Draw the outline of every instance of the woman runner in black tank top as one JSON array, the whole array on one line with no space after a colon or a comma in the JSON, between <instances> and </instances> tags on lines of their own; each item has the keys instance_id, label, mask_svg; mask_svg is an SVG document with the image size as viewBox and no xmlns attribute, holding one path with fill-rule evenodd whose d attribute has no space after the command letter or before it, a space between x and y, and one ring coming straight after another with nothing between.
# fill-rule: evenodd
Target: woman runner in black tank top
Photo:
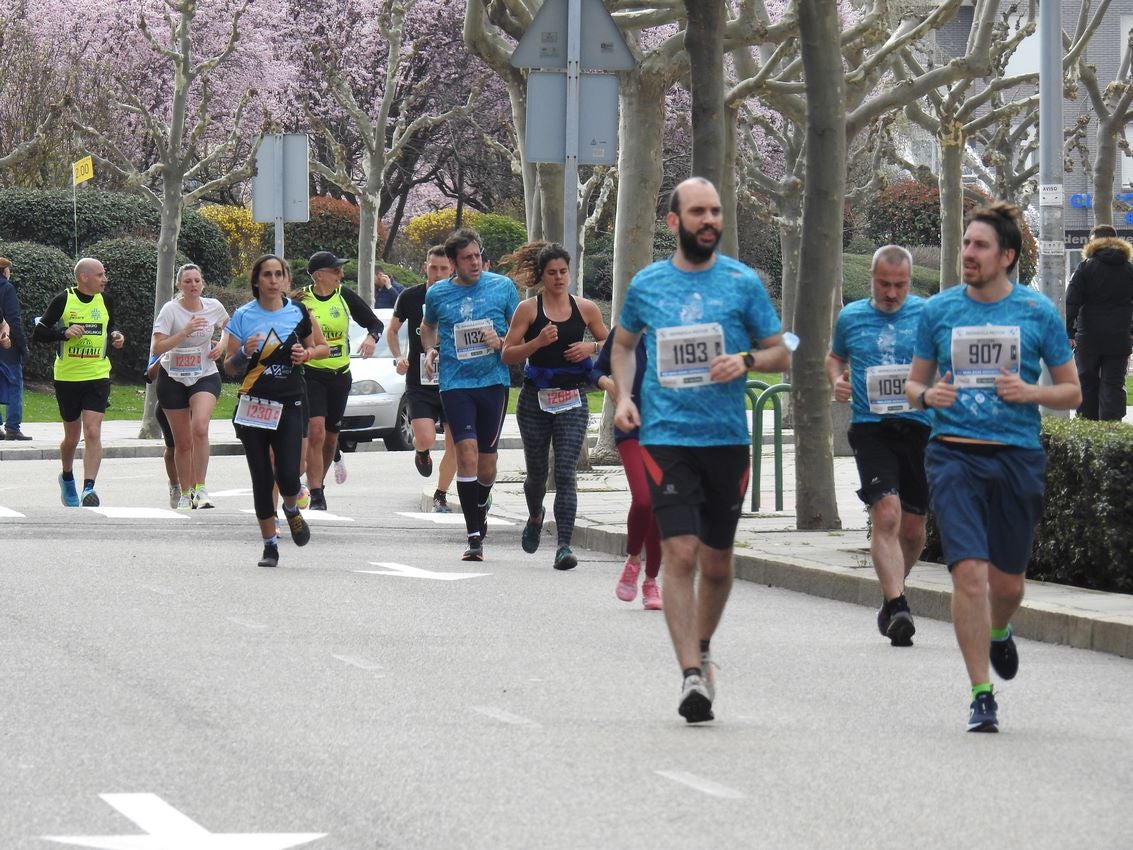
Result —
<instances>
[{"instance_id":1,"label":"woman runner in black tank top","mask_svg":"<svg viewBox=\"0 0 1133 850\"><path fill-rule=\"evenodd\" d=\"M553 566L563 571L578 565L570 546L577 509L576 469L589 421L586 388L592 383L593 359L608 333L597 306L589 300L570 296L570 255L557 243L536 242L525 245L504 260L518 284L529 288L542 285L543 293L520 302L503 343L502 361L510 365L526 361L524 382L517 405L517 419L524 447L527 474L524 490L530 516L522 536L522 549L531 554L537 550L543 522L550 447L554 447L556 492L554 506L558 544ZM587 329L594 341L582 340Z\"/></svg>"}]
</instances>

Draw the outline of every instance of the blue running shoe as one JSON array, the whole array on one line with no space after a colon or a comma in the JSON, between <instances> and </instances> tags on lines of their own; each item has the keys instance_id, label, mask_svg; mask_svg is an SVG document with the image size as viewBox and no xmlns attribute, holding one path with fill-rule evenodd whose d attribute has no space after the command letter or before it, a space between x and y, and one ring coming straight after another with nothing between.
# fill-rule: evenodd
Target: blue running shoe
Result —
<instances>
[{"instance_id":1,"label":"blue running shoe","mask_svg":"<svg viewBox=\"0 0 1133 850\"><path fill-rule=\"evenodd\" d=\"M93 485L89 486L84 486L81 496L81 505L84 507L98 507L101 503L98 495L94 489Z\"/></svg>"},{"instance_id":2,"label":"blue running shoe","mask_svg":"<svg viewBox=\"0 0 1133 850\"><path fill-rule=\"evenodd\" d=\"M556 570L564 571L572 569L577 566L578 562L577 558L573 553L569 546L563 545L557 551L554 559L553 568Z\"/></svg>"},{"instance_id":3,"label":"blue running shoe","mask_svg":"<svg viewBox=\"0 0 1133 850\"><path fill-rule=\"evenodd\" d=\"M971 732L998 733L997 710L997 704L991 691L978 694L971 704L967 731Z\"/></svg>"},{"instance_id":4,"label":"blue running shoe","mask_svg":"<svg viewBox=\"0 0 1133 850\"><path fill-rule=\"evenodd\" d=\"M81 504L74 479L67 481L60 473L58 480L60 488L62 505L68 507L79 507Z\"/></svg>"},{"instance_id":5,"label":"blue running shoe","mask_svg":"<svg viewBox=\"0 0 1133 850\"><path fill-rule=\"evenodd\" d=\"M1019 661L1017 649L1009 626L1009 635L1002 640L991 640L989 654L990 663L1001 679L1008 680L1014 678L1018 671Z\"/></svg>"}]
</instances>

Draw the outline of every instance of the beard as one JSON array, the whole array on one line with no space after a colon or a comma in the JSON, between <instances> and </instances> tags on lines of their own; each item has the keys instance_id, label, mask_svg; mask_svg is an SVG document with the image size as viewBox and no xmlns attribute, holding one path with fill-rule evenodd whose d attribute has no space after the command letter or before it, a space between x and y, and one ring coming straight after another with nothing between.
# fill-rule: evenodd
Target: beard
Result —
<instances>
[{"instance_id":1,"label":"beard","mask_svg":"<svg viewBox=\"0 0 1133 850\"><path fill-rule=\"evenodd\" d=\"M721 235L721 231L709 225L704 226L697 234L685 229L682 223L678 223L678 238L681 251L687 259L694 263L703 263L710 259L714 254ZM706 231L710 232L715 236L711 245L706 247L698 241L699 234Z\"/></svg>"}]
</instances>

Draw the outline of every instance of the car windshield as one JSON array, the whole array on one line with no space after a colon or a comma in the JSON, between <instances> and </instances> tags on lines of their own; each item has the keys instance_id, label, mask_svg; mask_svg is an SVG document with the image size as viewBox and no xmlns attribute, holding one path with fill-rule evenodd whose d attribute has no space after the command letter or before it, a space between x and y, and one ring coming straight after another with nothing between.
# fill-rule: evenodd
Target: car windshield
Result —
<instances>
[{"instance_id":1,"label":"car windshield","mask_svg":"<svg viewBox=\"0 0 1133 850\"><path fill-rule=\"evenodd\" d=\"M352 357L360 357L358 352L361 344L366 335L366 330L357 324L351 319L349 326L349 338ZM382 336L375 347L373 357L393 357L387 342L387 334L383 332ZM403 356L408 353L408 327L403 323L399 329L398 336ZM393 314L393 310L387 308L373 311L388 330Z\"/></svg>"}]
</instances>

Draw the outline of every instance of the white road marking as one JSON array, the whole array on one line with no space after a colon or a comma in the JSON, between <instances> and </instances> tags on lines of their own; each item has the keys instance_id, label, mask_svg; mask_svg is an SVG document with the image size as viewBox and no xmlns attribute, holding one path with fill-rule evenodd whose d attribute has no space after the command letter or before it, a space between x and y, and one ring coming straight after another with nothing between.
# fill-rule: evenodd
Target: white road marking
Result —
<instances>
[{"instance_id":1,"label":"white road marking","mask_svg":"<svg viewBox=\"0 0 1133 850\"><path fill-rule=\"evenodd\" d=\"M532 727L538 727L541 725L534 721L491 706L472 706L472 710L478 713L493 719L513 725Z\"/></svg>"},{"instance_id":2,"label":"white road marking","mask_svg":"<svg viewBox=\"0 0 1133 850\"><path fill-rule=\"evenodd\" d=\"M330 522L355 522L353 518L334 514L324 511L301 510L303 516L309 523ZM242 513L255 514L255 508L249 509L242 509ZM286 520L279 520L282 522Z\"/></svg>"},{"instance_id":3,"label":"white road marking","mask_svg":"<svg viewBox=\"0 0 1133 850\"><path fill-rule=\"evenodd\" d=\"M147 793L128 794L100 794L102 799L144 831L147 835L43 836L46 841L105 850L284 850L321 839L327 833L212 833L155 795Z\"/></svg>"},{"instance_id":4,"label":"white road marking","mask_svg":"<svg viewBox=\"0 0 1133 850\"><path fill-rule=\"evenodd\" d=\"M163 596L171 596L175 592L171 589L148 585L140 585L141 588Z\"/></svg>"},{"instance_id":5,"label":"white road marking","mask_svg":"<svg viewBox=\"0 0 1133 850\"><path fill-rule=\"evenodd\" d=\"M453 513L445 514L418 512L395 512L400 516L412 519L429 521L441 525L465 525L464 517L457 508ZM500 526L509 526L516 524L511 521L507 520L495 514L488 514L489 528Z\"/></svg>"},{"instance_id":6,"label":"white road marking","mask_svg":"<svg viewBox=\"0 0 1133 850\"><path fill-rule=\"evenodd\" d=\"M267 628L267 625L262 623L238 617L228 617L227 620L233 623L252 630L262 630Z\"/></svg>"},{"instance_id":7,"label":"white road marking","mask_svg":"<svg viewBox=\"0 0 1133 850\"><path fill-rule=\"evenodd\" d=\"M183 520L188 519L188 512L168 509L145 507L101 507L86 508L86 510L103 515L109 518L117 519L121 518L126 519L140 518L145 519L174 519Z\"/></svg>"},{"instance_id":8,"label":"white road marking","mask_svg":"<svg viewBox=\"0 0 1133 850\"><path fill-rule=\"evenodd\" d=\"M358 668L363 670L374 671L381 669L382 665L358 656L352 656L332 654L332 657L344 663Z\"/></svg>"},{"instance_id":9,"label":"white road marking","mask_svg":"<svg viewBox=\"0 0 1133 850\"><path fill-rule=\"evenodd\" d=\"M0 518L25 518L25 515L21 513L11 509L0 507Z\"/></svg>"},{"instance_id":10,"label":"white road marking","mask_svg":"<svg viewBox=\"0 0 1133 850\"><path fill-rule=\"evenodd\" d=\"M492 574L482 573L434 572L411 566L392 562L369 562L375 566L382 567L382 570L354 570L354 572L366 574L383 575L446 581L452 581L487 576Z\"/></svg>"},{"instance_id":11,"label":"white road marking","mask_svg":"<svg viewBox=\"0 0 1133 850\"><path fill-rule=\"evenodd\" d=\"M249 496L253 495L253 490L250 488L235 488L237 489L222 490L218 491L210 490L210 497L223 497L221 498L240 496Z\"/></svg>"},{"instance_id":12,"label":"white road marking","mask_svg":"<svg viewBox=\"0 0 1133 850\"><path fill-rule=\"evenodd\" d=\"M688 772L657 770L657 774L663 777L682 784L708 795L728 799L742 799L746 796L741 792L713 781Z\"/></svg>"}]
</instances>

